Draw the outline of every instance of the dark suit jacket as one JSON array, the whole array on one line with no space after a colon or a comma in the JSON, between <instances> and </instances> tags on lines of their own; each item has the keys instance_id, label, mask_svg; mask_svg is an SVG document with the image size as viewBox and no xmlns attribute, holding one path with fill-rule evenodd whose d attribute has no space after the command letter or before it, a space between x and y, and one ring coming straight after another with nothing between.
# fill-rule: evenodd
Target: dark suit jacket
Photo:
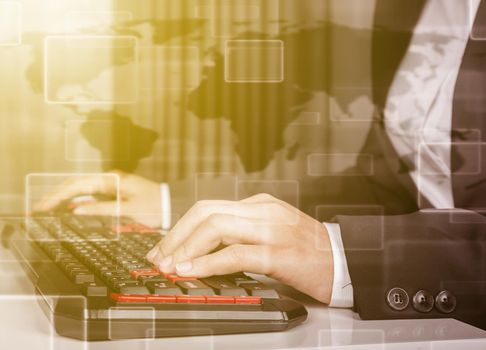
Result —
<instances>
[{"instance_id":1,"label":"dark suit jacket","mask_svg":"<svg viewBox=\"0 0 486 350\"><path fill-rule=\"evenodd\" d=\"M417 203L417 190L408 174L408 166L396 155L383 127L383 122L379 122L372 128L362 152L374 156L374 173L363 181L363 188L368 187L367 200L384 207L385 216L338 216L349 269L353 285L355 309L363 319L428 318L451 317L486 329L486 217L473 212L460 213L419 210ZM407 49L415 26L419 18L426 0L379 0L376 7L373 46L373 57L374 101L378 109L383 109L392 80ZM441 312L435 306L430 312L419 312L414 307L413 297L421 289L435 297L441 291L449 291L457 299L457 307L449 314ZM395 286L403 289L409 295L409 304L403 311L394 310L387 301L387 295Z\"/></svg>"}]
</instances>

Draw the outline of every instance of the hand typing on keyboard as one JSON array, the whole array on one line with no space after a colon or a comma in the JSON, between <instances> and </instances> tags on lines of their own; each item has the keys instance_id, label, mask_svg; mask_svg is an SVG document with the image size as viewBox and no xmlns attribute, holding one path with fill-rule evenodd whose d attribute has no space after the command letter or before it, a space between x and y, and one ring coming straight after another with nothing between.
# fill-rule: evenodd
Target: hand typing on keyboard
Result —
<instances>
[{"instance_id":1,"label":"hand typing on keyboard","mask_svg":"<svg viewBox=\"0 0 486 350\"><path fill-rule=\"evenodd\" d=\"M286 203L266 194L260 194L244 200L235 202L227 201L203 201L196 203L174 227L163 240L156 245L147 255L148 260L158 266L163 273L176 273L180 276L203 278L208 276L229 274L241 271L265 274L291 286L325 303L329 303L331 298L333 275L333 266L332 253L327 231L324 225ZM213 252L220 245L227 246L223 249Z\"/></svg>"},{"instance_id":2,"label":"hand typing on keyboard","mask_svg":"<svg viewBox=\"0 0 486 350\"><path fill-rule=\"evenodd\" d=\"M120 181L120 201L121 215L130 217L136 221L151 227L161 227L161 218L160 214L161 210L160 184L133 174L128 174L118 171L114 171L110 173L118 174ZM84 194L86 194L87 188L92 193L115 197L117 192L113 181L107 181L107 177L94 175L92 176L84 176L77 178L71 178L57 188L54 192L49 194L33 207L35 211L50 211L56 209L61 203ZM79 203L73 213L79 215L103 215L112 216L115 211L116 202L112 200L110 201L103 201Z\"/></svg>"}]
</instances>

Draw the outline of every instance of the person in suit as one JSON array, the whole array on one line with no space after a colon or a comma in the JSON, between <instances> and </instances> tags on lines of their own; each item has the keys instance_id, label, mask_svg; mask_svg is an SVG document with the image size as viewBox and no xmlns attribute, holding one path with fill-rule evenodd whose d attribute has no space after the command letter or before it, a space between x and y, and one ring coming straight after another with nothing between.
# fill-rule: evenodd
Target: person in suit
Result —
<instances>
[{"instance_id":1,"label":"person in suit","mask_svg":"<svg viewBox=\"0 0 486 350\"><path fill-rule=\"evenodd\" d=\"M260 194L241 201L203 201L196 203L146 257L163 271L185 276L200 277L244 271L266 274L294 287L322 302L335 307L353 307L363 319L432 318L451 317L486 329L486 169L486 92L486 41L481 40L482 24L486 25L486 1L384 0L377 2L373 43L373 68L374 102L381 117L369 134L361 153L373 156L373 175L340 180L365 205L378 205L384 207L384 215L337 216L334 222L321 223L286 203L266 194ZM158 185L122 173L122 181L130 183L128 197L133 204L146 203L147 195L157 193ZM87 185L86 181L66 185L53 199L44 201L38 208L44 210L54 207L59 199L72 197ZM164 195L153 199L153 212L168 212L169 204ZM90 187L109 192L100 182L92 181ZM90 214L88 209L80 207L77 213ZM167 219L159 224L170 227ZM221 244L227 247L215 251ZM322 182L323 189L330 183Z\"/></svg>"}]
</instances>

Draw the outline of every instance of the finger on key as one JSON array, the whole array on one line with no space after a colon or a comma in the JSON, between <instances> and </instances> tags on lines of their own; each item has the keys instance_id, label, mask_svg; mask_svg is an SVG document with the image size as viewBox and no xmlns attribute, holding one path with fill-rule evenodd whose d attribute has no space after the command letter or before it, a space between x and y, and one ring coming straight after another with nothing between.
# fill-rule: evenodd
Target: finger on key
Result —
<instances>
[{"instance_id":1,"label":"finger on key","mask_svg":"<svg viewBox=\"0 0 486 350\"><path fill-rule=\"evenodd\" d=\"M178 275L190 277L201 278L217 275L224 275L243 271L248 272L268 275L272 273L272 261L276 261L273 257L275 253L274 249L269 246L245 245L233 245L212 254L203 256L198 258L177 264L176 269Z\"/></svg>"},{"instance_id":2,"label":"finger on key","mask_svg":"<svg viewBox=\"0 0 486 350\"><path fill-rule=\"evenodd\" d=\"M229 201L200 201L190 209L187 213L174 227L167 235L165 239L157 245L158 250L157 255L153 260L153 263L160 264L163 259L174 252L192 233L198 225L202 222L209 216L213 214L228 214L251 218L258 218L259 212L258 208L255 208L253 204Z\"/></svg>"},{"instance_id":3,"label":"finger on key","mask_svg":"<svg viewBox=\"0 0 486 350\"><path fill-rule=\"evenodd\" d=\"M223 214L214 214L209 217L200 225L196 229L185 242L174 251L172 264L166 272L172 272L175 264L202 256L209 253L221 245L246 244L267 245L278 244L278 240L284 239L283 232L276 238L272 227L258 219L251 219Z\"/></svg>"}]
</instances>

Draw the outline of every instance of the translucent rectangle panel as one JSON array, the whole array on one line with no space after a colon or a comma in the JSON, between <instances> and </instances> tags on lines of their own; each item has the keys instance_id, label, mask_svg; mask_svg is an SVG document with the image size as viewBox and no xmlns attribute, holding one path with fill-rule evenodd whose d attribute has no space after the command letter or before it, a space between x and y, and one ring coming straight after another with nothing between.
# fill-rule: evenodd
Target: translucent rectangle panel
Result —
<instances>
[{"instance_id":1,"label":"translucent rectangle panel","mask_svg":"<svg viewBox=\"0 0 486 350\"><path fill-rule=\"evenodd\" d=\"M377 233L374 237L364 241L356 240L351 244L346 247L346 250L356 250L360 251L375 250L382 250L384 246L384 234L385 230L384 211L384 207L379 205L360 205L351 204L347 205L339 204L327 204L325 205L318 205L315 209L315 218L321 222L330 222L338 216L372 216L371 222L369 218L368 218L367 222L372 224L376 233ZM327 247L321 245L320 241L316 241L316 248L323 250Z\"/></svg>"},{"instance_id":2,"label":"translucent rectangle panel","mask_svg":"<svg viewBox=\"0 0 486 350\"><path fill-rule=\"evenodd\" d=\"M22 11L22 7L20 3L16 1L0 1L0 46L16 46L21 44L21 33Z\"/></svg>"},{"instance_id":3,"label":"translucent rectangle panel","mask_svg":"<svg viewBox=\"0 0 486 350\"><path fill-rule=\"evenodd\" d=\"M147 306L148 307L138 306L137 310L143 320L135 323L130 327L134 333L127 331L127 323L122 319L128 317L134 312L133 308L125 307L110 307L108 311L108 336L110 340L120 340L133 338L134 334L141 335L139 334L144 334L147 339L146 345L148 345L148 340L154 340L156 331L156 321L155 308Z\"/></svg>"},{"instance_id":4,"label":"translucent rectangle panel","mask_svg":"<svg viewBox=\"0 0 486 350\"><path fill-rule=\"evenodd\" d=\"M230 40L226 42L225 55L225 80L229 83L278 83L284 81L284 43L279 40Z\"/></svg>"},{"instance_id":5,"label":"translucent rectangle panel","mask_svg":"<svg viewBox=\"0 0 486 350\"><path fill-rule=\"evenodd\" d=\"M29 214L35 212L38 203L45 201L51 201L53 205L56 202L59 210L68 211L76 206L87 205L96 201L96 196L103 192L113 193L113 205L111 211L103 214L111 219L111 225L118 225L121 210L120 181L119 175L114 173L88 173L84 174L68 173L33 173L27 175L25 179L25 213ZM39 212L39 219L47 221L51 225L60 225L61 235L63 227L60 223L60 216L53 216L52 212L48 212L41 216L42 212ZM29 237L37 239L35 232L37 225L35 221L28 215L25 218L25 224ZM46 239L58 239L53 236ZM76 194L68 196L71 192ZM113 239L118 239L115 234Z\"/></svg>"},{"instance_id":6,"label":"translucent rectangle panel","mask_svg":"<svg viewBox=\"0 0 486 350\"><path fill-rule=\"evenodd\" d=\"M46 102L54 104L122 104L135 103L138 99L138 38L130 36L50 36L45 39L44 46L44 92Z\"/></svg>"},{"instance_id":7,"label":"translucent rectangle panel","mask_svg":"<svg viewBox=\"0 0 486 350\"><path fill-rule=\"evenodd\" d=\"M451 173L448 157L453 147L456 157L460 157L460 161L455 162L460 165L453 170L454 175L476 175L480 173L482 168L482 152L485 152L486 143L476 142L465 142L463 143L422 143L419 145L418 162L418 174L421 176L437 176Z\"/></svg>"}]
</instances>

